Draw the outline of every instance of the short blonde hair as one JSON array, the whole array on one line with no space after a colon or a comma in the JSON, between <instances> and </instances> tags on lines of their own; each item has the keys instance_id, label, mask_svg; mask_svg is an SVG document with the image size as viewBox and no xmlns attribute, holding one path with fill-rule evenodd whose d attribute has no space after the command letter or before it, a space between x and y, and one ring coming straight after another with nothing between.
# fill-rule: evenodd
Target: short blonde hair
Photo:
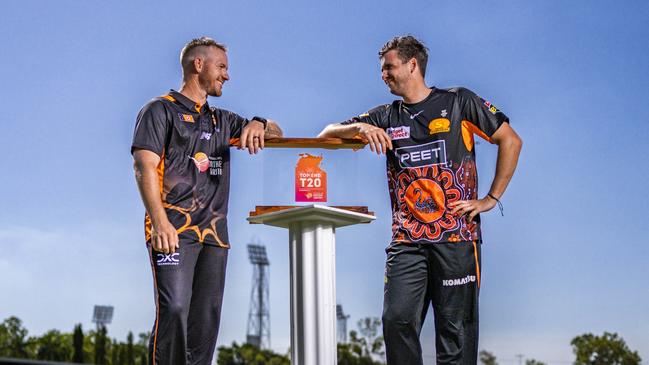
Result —
<instances>
[{"instance_id":1,"label":"short blonde hair","mask_svg":"<svg viewBox=\"0 0 649 365\"><path fill-rule=\"evenodd\" d=\"M227 51L226 45L217 42L213 39L209 37L204 36L202 37L193 39L185 45L182 49L180 53L180 61L183 71L185 70L193 63L196 53L194 50L200 47L215 47L225 52Z\"/></svg>"}]
</instances>

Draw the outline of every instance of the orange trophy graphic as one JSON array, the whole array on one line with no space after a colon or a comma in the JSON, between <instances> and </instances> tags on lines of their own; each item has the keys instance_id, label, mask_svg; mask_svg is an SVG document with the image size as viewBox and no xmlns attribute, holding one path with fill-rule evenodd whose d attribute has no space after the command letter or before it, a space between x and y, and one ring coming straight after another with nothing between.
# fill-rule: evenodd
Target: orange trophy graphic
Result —
<instances>
[{"instance_id":1,"label":"orange trophy graphic","mask_svg":"<svg viewBox=\"0 0 649 365\"><path fill-rule=\"evenodd\" d=\"M297 163L295 170L295 198L296 202L327 202L327 181L326 172L320 166L323 159L322 155L320 156L315 156L308 154L300 154L300 158Z\"/></svg>"}]
</instances>

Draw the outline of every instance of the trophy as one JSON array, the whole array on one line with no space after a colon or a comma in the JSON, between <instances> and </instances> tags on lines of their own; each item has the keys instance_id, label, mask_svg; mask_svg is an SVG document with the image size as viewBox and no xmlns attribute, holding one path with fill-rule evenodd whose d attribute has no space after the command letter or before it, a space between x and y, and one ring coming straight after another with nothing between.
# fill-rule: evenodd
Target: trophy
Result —
<instances>
[{"instance_id":1,"label":"trophy","mask_svg":"<svg viewBox=\"0 0 649 365\"><path fill-rule=\"evenodd\" d=\"M322 167L323 157L300 153L295 169L295 201L310 204L302 205L257 205L247 219L250 223L261 224L288 229L290 262L291 362L298 365L337 364L336 319L335 240L335 229L361 223L369 223L375 219L374 213L364 206L329 206L321 203L327 202L327 174ZM359 139L321 138L273 138L265 140L265 148L314 149L363 149L366 143ZM230 144L238 144L238 140L234 139Z\"/></svg>"}]
</instances>

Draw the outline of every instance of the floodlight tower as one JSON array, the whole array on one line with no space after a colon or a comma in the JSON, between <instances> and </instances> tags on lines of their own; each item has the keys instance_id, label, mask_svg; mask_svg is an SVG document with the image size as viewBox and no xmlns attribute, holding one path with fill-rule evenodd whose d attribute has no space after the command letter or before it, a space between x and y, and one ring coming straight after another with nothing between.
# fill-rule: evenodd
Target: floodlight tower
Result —
<instances>
[{"instance_id":1,"label":"floodlight tower","mask_svg":"<svg viewBox=\"0 0 649 365\"><path fill-rule=\"evenodd\" d=\"M96 323L98 333L101 327L106 327L107 324L111 323L113 315L114 310L114 306L110 306L94 305L93 317L92 322Z\"/></svg>"},{"instance_id":2,"label":"floodlight tower","mask_svg":"<svg viewBox=\"0 0 649 365\"><path fill-rule=\"evenodd\" d=\"M269 303L269 284L268 286L269 261L267 257L265 246L254 244L248 244L248 249L250 261L254 265L249 315L247 329L247 338L246 342L255 346L266 349L270 348L270 326Z\"/></svg>"},{"instance_id":3,"label":"floodlight tower","mask_svg":"<svg viewBox=\"0 0 649 365\"><path fill-rule=\"evenodd\" d=\"M349 317L349 315L346 315L343 310L342 305L338 304L336 306L337 328L337 339L338 343L347 343L347 320Z\"/></svg>"}]
</instances>

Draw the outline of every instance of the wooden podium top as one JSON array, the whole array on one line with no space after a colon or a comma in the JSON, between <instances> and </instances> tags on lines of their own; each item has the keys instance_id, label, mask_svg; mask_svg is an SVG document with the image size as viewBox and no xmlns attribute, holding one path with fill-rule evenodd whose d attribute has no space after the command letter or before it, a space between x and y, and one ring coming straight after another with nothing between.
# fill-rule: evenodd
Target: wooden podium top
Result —
<instances>
[{"instance_id":1,"label":"wooden podium top","mask_svg":"<svg viewBox=\"0 0 649 365\"><path fill-rule=\"evenodd\" d=\"M265 148L312 148L335 149L352 149L356 150L363 149L367 143L362 140L357 138L348 139L336 138L269 138L265 140ZM230 146L239 146L239 138L230 139Z\"/></svg>"},{"instance_id":2,"label":"wooden podium top","mask_svg":"<svg viewBox=\"0 0 649 365\"><path fill-rule=\"evenodd\" d=\"M253 217L268 213L282 211L295 208L304 207L300 205L287 205L285 206L255 206L255 210L249 212L249 217ZM340 209L352 212L364 214L374 216L374 212L369 211L367 206L332 206L332 208ZM251 222L251 224L259 224L257 223Z\"/></svg>"},{"instance_id":3,"label":"wooden podium top","mask_svg":"<svg viewBox=\"0 0 649 365\"><path fill-rule=\"evenodd\" d=\"M369 212L367 207L363 206L328 206L320 204L309 204L307 205L285 206L256 206L247 219L252 224L262 224L284 228L289 228L293 222L303 222L314 221L331 223L335 227L342 227L362 223L369 223L376 219L373 212Z\"/></svg>"}]
</instances>

